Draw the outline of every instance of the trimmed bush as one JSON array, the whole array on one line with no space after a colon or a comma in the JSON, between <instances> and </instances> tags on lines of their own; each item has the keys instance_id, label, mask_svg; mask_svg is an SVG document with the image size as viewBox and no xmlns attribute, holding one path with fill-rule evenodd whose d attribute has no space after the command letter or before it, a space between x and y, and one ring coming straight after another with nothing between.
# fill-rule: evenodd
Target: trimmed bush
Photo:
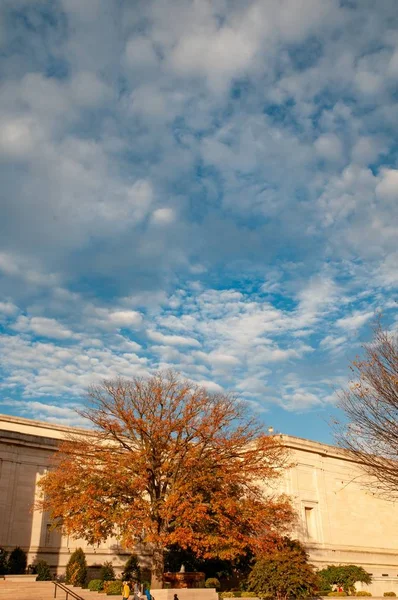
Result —
<instances>
[{"instance_id":1,"label":"trimmed bush","mask_svg":"<svg viewBox=\"0 0 398 600\"><path fill-rule=\"evenodd\" d=\"M36 581L50 581L52 580L52 576L49 565L48 564L45 560L40 560L35 563L33 567L34 571L33 572L37 574Z\"/></svg>"},{"instance_id":2,"label":"trimmed bush","mask_svg":"<svg viewBox=\"0 0 398 600\"><path fill-rule=\"evenodd\" d=\"M244 598L253 598L257 597L256 593L254 592L247 591L242 591L241 593L241 597Z\"/></svg>"},{"instance_id":3,"label":"trimmed bush","mask_svg":"<svg viewBox=\"0 0 398 600\"><path fill-rule=\"evenodd\" d=\"M90 591L94 591L99 592L97 591L102 591L104 587L104 583L102 579L92 579L88 584L88 588Z\"/></svg>"},{"instance_id":4,"label":"trimmed bush","mask_svg":"<svg viewBox=\"0 0 398 600\"><path fill-rule=\"evenodd\" d=\"M218 589L220 586L220 582L217 578L213 577L212 578L208 578L205 582L205 587L208 588L214 588Z\"/></svg>"},{"instance_id":5,"label":"trimmed bush","mask_svg":"<svg viewBox=\"0 0 398 600\"><path fill-rule=\"evenodd\" d=\"M347 596L346 592L342 591L341 592L337 591L333 591L328 593L328 596L337 597Z\"/></svg>"},{"instance_id":6,"label":"trimmed bush","mask_svg":"<svg viewBox=\"0 0 398 600\"><path fill-rule=\"evenodd\" d=\"M11 552L8 559L8 573L13 574L24 574L26 570L27 564L27 555L25 551L20 547L16 547Z\"/></svg>"},{"instance_id":7,"label":"trimmed bush","mask_svg":"<svg viewBox=\"0 0 398 600\"><path fill-rule=\"evenodd\" d=\"M362 590L355 592L355 596L363 596L361 597L367 596L365 597L370 597L373 595L370 592L366 591L360 591Z\"/></svg>"},{"instance_id":8,"label":"trimmed bush","mask_svg":"<svg viewBox=\"0 0 398 600\"><path fill-rule=\"evenodd\" d=\"M108 561L104 563L105 564L101 567L100 574L100 579L103 581L111 581L115 580L115 572L113 567L112 562Z\"/></svg>"},{"instance_id":9,"label":"trimmed bush","mask_svg":"<svg viewBox=\"0 0 398 600\"><path fill-rule=\"evenodd\" d=\"M7 562L8 553L5 549L0 547L0 575L4 575L7 574L8 570L8 560Z\"/></svg>"},{"instance_id":10,"label":"trimmed bush","mask_svg":"<svg viewBox=\"0 0 398 600\"><path fill-rule=\"evenodd\" d=\"M68 562L66 569L66 575L65 579L66 583L75 586L84 586L87 576L87 567L85 555L82 549L78 547L72 554Z\"/></svg>"},{"instance_id":11,"label":"trimmed bush","mask_svg":"<svg viewBox=\"0 0 398 600\"><path fill-rule=\"evenodd\" d=\"M383 596L386 597L396 597L396 593L392 591L388 591L390 592L384 592Z\"/></svg>"},{"instance_id":12,"label":"trimmed bush","mask_svg":"<svg viewBox=\"0 0 398 600\"><path fill-rule=\"evenodd\" d=\"M123 584L121 580L116 580L112 581L104 582L104 591L105 591L107 595L121 595L122 591Z\"/></svg>"}]
</instances>

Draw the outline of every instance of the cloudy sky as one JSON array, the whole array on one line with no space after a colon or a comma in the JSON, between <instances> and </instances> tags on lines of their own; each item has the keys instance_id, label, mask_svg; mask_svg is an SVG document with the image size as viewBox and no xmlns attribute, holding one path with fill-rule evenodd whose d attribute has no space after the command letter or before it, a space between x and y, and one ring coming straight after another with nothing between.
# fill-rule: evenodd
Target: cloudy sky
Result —
<instances>
[{"instance_id":1,"label":"cloudy sky","mask_svg":"<svg viewBox=\"0 0 398 600\"><path fill-rule=\"evenodd\" d=\"M212 390L235 390L277 431L330 442L328 418L335 413L336 392L349 378L348 364L370 334L370 323L378 310L391 328L397 320L398 254L398 13L396 0L161 0L1 0L0 31L0 412L62 423L82 424L76 413L88 384L118 375L129 377L171 367Z\"/></svg>"}]
</instances>

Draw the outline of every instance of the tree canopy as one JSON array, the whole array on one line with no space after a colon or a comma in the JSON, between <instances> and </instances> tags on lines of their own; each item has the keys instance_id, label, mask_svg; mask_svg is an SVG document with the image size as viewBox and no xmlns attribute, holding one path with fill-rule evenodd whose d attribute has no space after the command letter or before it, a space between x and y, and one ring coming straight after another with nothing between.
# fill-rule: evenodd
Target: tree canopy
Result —
<instances>
[{"instance_id":1,"label":"tree canopy","mask_svg":"<svg viewBox=\"0 0 398 600\"><path fill-rule=\"evenodd\" d=\"M362 567L354 565L331 565L317 572L318 574L321 589L325 591L326 590L332 589L332 586L342 587L346 594L355 594L355 582L361 582L366 584L370 584L372 580L370 574Z\"/></svg>"},{"instance_id":2,"label":"tree canopy","mask_svg":"<svg viewBox=\"0 0 398 600\"><path fill-rule=\"evenodd\" d=\"M353 361L351 368L354 377L348 388L340 394L339 404L345 413L348 423L338 424L336 437L339 444L347 450L351 455L372 477L372 486L385 495L396 498L398 487L398 340L396 336L382 329L378 322L375 327L373 340L364 346L364 358Z\"/></svg>"},{"instance_id":3,"label":"tree canopy","mask_svg":"<svg viewBox=\"0 0 398 600\"><path fill-rule=\"evenodd\" d=\"M317 577L313 566L308 563L308 556L302 545L296 540L285 538L280 540L257 560L249 576L249 588L261 597L269 596L274 597L278 600L285 600L290 597L300 598L313 595L317 587Z\"/></svg>"},{"instance_id":4,"label":"tree canopy","mask_svg":"<svg viewBox=\"0 0 398 600\"><path fill-rule=\"evenodd\" d=\"M118 536L125 547L133 550L137 544L144 544L152 552L152 586L159 587L162 581L165 548L173 544L190 549L199 556L231 559L250 548L256 552L266 548L271 534L288 532L295 517L289 499L275 491L273 483L278 479L287 463L286 451L275 438L265 434L262 427L248 411L246 406L232 395L211 393L172 372L166 372L144 379L108 381L89 390L89 407L81 413L96 427L90 434L73 436L62 444L53 469L41 481L43 495L39 507L50 512L53 522L66 532L94 544L114 535Z\"/></svg>"}]
</instances>

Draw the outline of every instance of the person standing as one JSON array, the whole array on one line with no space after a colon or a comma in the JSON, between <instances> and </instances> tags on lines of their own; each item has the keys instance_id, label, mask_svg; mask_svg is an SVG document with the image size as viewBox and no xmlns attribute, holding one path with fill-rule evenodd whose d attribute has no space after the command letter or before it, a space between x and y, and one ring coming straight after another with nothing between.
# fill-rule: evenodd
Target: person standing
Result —
<instances>
[{"instance_id":1,"label":"person standing","mask_svg":"<svg viewBox=\"0 0 398 600\"><path fill-rule=\"evenodd\" d=\"M123 600L128 600L130 595L130 587L127 581L124 581L123 584L122 592L123 596Z\"/></svg>"},{"instance_id":2,"label":"person standing","mask_svg":"<svg viewBox=\"0 0 398 600\"><path fill-rule=\"evenodd\" d=\"M152 597L150 593L150 589L147 587L145 587L144 592L145 597L146 595L146 600L152 600Z\"/></svg>"}]
</instances>

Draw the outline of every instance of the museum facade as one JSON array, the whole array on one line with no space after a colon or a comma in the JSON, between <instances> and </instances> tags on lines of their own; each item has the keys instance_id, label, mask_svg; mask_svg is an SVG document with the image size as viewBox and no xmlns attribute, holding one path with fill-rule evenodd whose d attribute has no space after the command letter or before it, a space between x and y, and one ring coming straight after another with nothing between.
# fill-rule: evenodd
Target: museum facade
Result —
<instances>
[{"instance_id":1,"label":"museum facade","mask_svg":"<svg viewBox=\"0 0 398 600\"><path fill-rule=\"evenodd\" d=\"M311 562L319 568L332 564L354 564L363 566L374 577L371 586L363 586L375 595L381 595L386 591L398 591L398 505L376 495L366 485L366 480L358 465L341 450L332 446L290 436L278 435L283 445L289 449L292 466L285 472L281 488L291 497L299 516L297 527L293 535L304 543L309 553ZM30 564L37 558L44 558L55 572L63 573L71 552L81 546L86 553L88 565L96 566L110 559L117 570L124 564L128 555L115 538L97 547L87 546L86 542L67 537L52 529L48 514L31 510L38 493L38 482L48 468L59 443L69 433L89 433L82 430L0 414L0 546L10 551L17 545L27 551Z\"/></svg>"}]
</instances>

